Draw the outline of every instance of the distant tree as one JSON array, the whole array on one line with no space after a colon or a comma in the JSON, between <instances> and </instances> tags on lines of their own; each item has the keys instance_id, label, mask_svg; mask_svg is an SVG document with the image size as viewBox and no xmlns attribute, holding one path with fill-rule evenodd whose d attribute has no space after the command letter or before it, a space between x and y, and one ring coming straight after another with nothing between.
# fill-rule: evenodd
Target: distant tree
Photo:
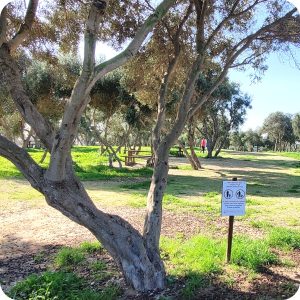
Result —
<instances>
[{"instance_id":1,"label":"distant tree","mask_svg":"<svg viewBox=\"0 0 300 300\"><path fill-rule=\"evenodd\" d=\"M255 146L259 147L263 145L262 137L258 131L255 131L251 129L245 132L244 133L245 136L243 140L244 140L245 145L244 145L248 151L253 151L254 147Z\"/></svg>"},{"instance_id":2,"label":"distant tree","mask_svg":"<svg viewBox=\"0 0 300 300\"><path fill-rule=\"evenodd\" d=\"M245 149L245 134L242 132L236 131L232 131L234 132L231 132L229 137L230 143L230 147L237 151L244 151Z\"/></svg>"},{"instance_id":3,"label":"distant tree","mask_svg":"<svg viewBox=\"0 0 300 300\"><path fill-rule=\"evenodd\" d=\"M292 123L292 119L290 115L280 112L276 112L270 114L264 121L261 131L268 134L268 139L274 143L274 151L281 151L288 150L295 141L295 137L293 133Z\"/></svg>"},{"instance_id":4,"label":"distant tree","mask_svg":"<svg viewBox=\"0 0 300 300\"><path fill-rule=\"evenodd\" d=\"M295 114L292 120L292 124L293 132L295 136L298 141L300 140L300 113L296 113L298 114Z\"/></svg>"},{"instance_id":5,"label":"distant tree","mask_svg":"<svg viewBox=\"0 0 300 300\"><path fill-rule=\"evenodd\" d=\"M212 95L213 99L205 107L202 112L201 119L201 125L197 128L207 140L207 150L208 152L207 157L212 158L214 149L215 151L214 155L216 158L229 138L229 134L231 130L237 130L239 126L244 123L247 109L251 108L250 103L251 102L249 96L242 94L238 85L234 83L230 83L226 80Z\"/></svg>"}]
</instances>

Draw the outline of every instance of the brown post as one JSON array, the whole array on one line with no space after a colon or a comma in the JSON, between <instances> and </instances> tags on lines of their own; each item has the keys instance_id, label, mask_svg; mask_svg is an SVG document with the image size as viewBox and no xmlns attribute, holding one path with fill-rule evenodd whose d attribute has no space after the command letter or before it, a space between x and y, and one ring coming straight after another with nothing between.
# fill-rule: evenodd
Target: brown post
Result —
<instances>
[{"instance_id":1,"label":"brown post","mask_svg":"<svg viewBox=\"0 0 300 300\"><path fill-rule=\"evenodd\" d=\"M229 216L229 220L228 235L227 253L227 263L230 263L231 257L232 242L233 236L233 230L234 216ZM237 181L237 178L235 177L231 180L233 181Z\"/></svg>"}]
</instances>

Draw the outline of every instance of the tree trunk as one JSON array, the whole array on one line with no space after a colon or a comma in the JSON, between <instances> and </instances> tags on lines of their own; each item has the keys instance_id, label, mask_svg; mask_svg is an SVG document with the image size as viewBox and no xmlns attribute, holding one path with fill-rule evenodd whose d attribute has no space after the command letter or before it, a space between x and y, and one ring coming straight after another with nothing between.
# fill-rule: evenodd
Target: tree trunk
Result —
<instances>
[{"instance_id":1,"label":"tree trunk","mask_svg":"<svg viewBox=\"0 0 300 300\"><path fill-rule=\"evenodd\" d=\"M144 240L140 233L136 230L128 223L117 216L106 214L97 209L88 196L80 182L74 178L70 178L64 182L57 183L47 181L45 185L40 187L46 198L48 204L79 224L89 229L110 253L121 269L128 284L131 284L137 291L145 291L165 288L165 273L163 264L159 256L159 251L155 255L145 247Z\"/></svg>"},{"instance_id":2,"label":"tree trunk","mask_svg":"<svg viewBox=\"0 0 300 300\"><path fill-rule=\"evenodd\" d=\"M199 169L197 165L192 157L188 152L185 147L185 145L183 145L179 140L178 143L179 145L182 149L184 154L188 160L194 170L198 170Z\"/></svg>"},{"instance_id":3,"label":"tree trunk","mask_svg":"<svg viewBox=\"0 0 300 300\"><path fill-rule=\"evenodd\" d=\"M165 189L166 189L169 166L169 148L160 147L156 154L155 159L153 173L147 199L147 211L145 219L144 227L144 231L143 235L145 240L147 250L149 250L150 258L157 261L159 257L159 242L161 229L162 215L162 201ZM158 266L158 270L162 270L163 266ZM161 276L165 277L164 270Z\"/></svg>"},{"instance_id":4,"label":"tree trunk","mask_svg":"<svg viewBox=\"0 0 300 300\"><path fill-rule=\"evenodd\" d=\"M50 206L58 210L67 217L90 230L108 251L120 268L128 284L132 285L134 289L144 292L152 290L163 289L165 286L165 271L164 266L160 258L158 248L156 252L149 248L142 235L126 221L118 216L104 213L96 207L88 195L80 181L76 178L73 172L69 172L65 180L59 182L46 179L45 172L30 156L25 150L19 147L0 135L0 154L14 163L23 174L33 187L44 195L47 202Z\"/></svg>"},{"instance_id":5,"label":"tree trunk","mask_svg":"<svg viewBox=\"0 0 300 300\"><path fill-rule=\"evenodd\" d=\"M191 118L189 122L188 131L188 142L191 153L191 160L194 162L191 164L194 170L198 170L202 168L201 164L194 150L195 138L195 128L193 124L193 118Z\"/></svg>"},{"instance_id":6,"label":"tree trunk","mask_svg":"<svg viewBox=\"0 0 300 300\"><path fill-rule=\"evenodd\" d=\"M214 142L210 139L207 139L207 149L208 155L207 153L207 158L211 158L213 157L212 154L214 148L213 143Z\"/></svg>"},{"instance_id":7,"label":"tree trunk","mask_svg":"<svg viewBox=\"0 0 300 300\"><path fill-rule=\"evenodd\" d=\"M215 158L218 156L221 151L223 147L225 142L225 138L223 139L222 140L219 146L214 155Z\"/></svg>"}]
</instances>

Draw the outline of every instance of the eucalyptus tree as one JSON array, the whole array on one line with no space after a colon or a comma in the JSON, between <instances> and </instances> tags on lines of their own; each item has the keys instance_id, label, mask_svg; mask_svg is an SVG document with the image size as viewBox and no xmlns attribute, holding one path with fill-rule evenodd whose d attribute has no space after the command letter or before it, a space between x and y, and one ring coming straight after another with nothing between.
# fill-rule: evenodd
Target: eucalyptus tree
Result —
<instances>
[{"instance_id":1,"label":"eucalyptus tree","mask_svg":"<svg viewBox=\"0 0 300 300\"><path fill-rule=\"evenodd\" d=\"M203 107L200 120L200 124L197 128L202 135L207 139L207 157L212 158L214 149L215 151L214 157L217 157L223 147L228 140L230 131L234 130L238 130L239 126L244 123L247 109L251 108L250 103L251 102L249 96L242 94L238 85L234 83L229 83L228 81L224 81L214 92L212 95L212 100Z\"/></svg>"},{"instance_id":2,"label":"eucalyptus tree","mask_svg":"<svg viewBox=\"0 0 300 300\"><path fill-rule=\"evenodd\" d=\"M245 132L244 131L245 136L244 143L245 141L245 146L248 151L253 151L255 146L258 147L260 147L264 145L262 138L259 132L251 129L250 129Z\"/></svg>"},{"instance_id":3,"label":"eucalyptus tree","mask_svg":"<svg viewBox=\"0 0 300 300\"><path fill-rule=\"evenodd\" d=\"M144 291L164 288L166 276L164 266L159 254L159 245L162 217L162 199L167 183L169 149L181 134L187 120L204 105L211 95L223 81L230 68L251 65L256 68L261 68L263 60L268 53L293 43L299 44L299 18L294 8L284 1L271 1L265 0L205 1L181 1L175 4L175 0L163 0L152 13L143 10L148 7L149 1L122 1L94 0L89 2L72 0L60 1L43 1L42 8L38 11L38 0L30 0L24 20L21 10L6 6L0 16L0 77L5 83L17 108L28 124L33 127L37 135L51 153L50 166L45 170L38 166L25 151L4 137L0 135L0 154L14 163L20 170L33 187L45 195L47 203L77 223L86 227L101 241L120 267L127 281L137 290ZM157 119L153 132L153 146L155 157L153 174L147 200L147 209L143 233L140 233L126 221L119 217L105 213L97 208L74 173L71 155L71 147L76 136L81 117L90 100L90 93L97 81L129 60L136 55L141 46L146 49L149 43L143 43L154 27L157 31L168 36L162 35L162 51L169 54L165 64L161 65L161 74L157 97ZM67 51L75 51L79 43L79 36L84 33L84 55L81 72L74 84L71 95L67 100L59 129L55 130L33 105L24 88L15 58L21 45L36 56L42 57L54 63L58 48ZM121 53L106 62L95 65L95 46L98 38L117 46L131 37L131 41ZM209 61L214 61L220 64L221 70L212 87L204 92L195 91L195 83L200 74L205 72ZM178 112L175 118L166 123L166 108L172 94L172 77L180 86L177 104ZM177 66L182 68L183 72L175 76ZM180 58L187 63L178 65ZM266 18L260 16L262 10ZM174 8L167 12L174 3ZM168 19L163 17L168 13Z\"/></svg>"},{"instance_id":4,"label":"eucalyptus tree","mask_svg":"<svg viewBox=\"0 0 300 300\"><path fill-rule=\"evenodd\" d=\"M292 124L293 132L295 136L298 141L300 140L300 113L298 113L294 115L292 120Z\"/></svg>"},{"instance_id":5,"label":"eucalyptus tree","mask_svg":"<svg viewBox=\"0 0 300 300\"><path fill-rule=\"evenodd\" d=\"M274 142L274 151L285 151L289 149L291 145L295 143L295 137L293 133L292 120L291 115L280 112L274 112L269 115L264 121L261 131L268 134L268 139L272 142Z\"/></svg>"}]
</instances>

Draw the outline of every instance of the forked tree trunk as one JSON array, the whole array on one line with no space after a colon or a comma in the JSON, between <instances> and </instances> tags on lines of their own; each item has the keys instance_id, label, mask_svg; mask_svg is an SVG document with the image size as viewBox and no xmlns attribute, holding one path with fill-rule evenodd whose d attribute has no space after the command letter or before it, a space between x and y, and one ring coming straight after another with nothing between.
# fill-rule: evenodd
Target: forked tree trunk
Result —
<instances>
[{"instance_id":1,"label":"forked tree trunk","mask_svg":"<svg viewBox=\"0 0 300 300\"><path fill-rule=\"evenodd\" d=\"M144 292L151 290L163 289L165 286L165 271L164 266L160 258L158 248L154 249L147 244L144 237L126 221L118 216L107 214L99 210L94 204L88 195L80 181L76 178L73 172L69 172L64 181L56 182L45 178L45 171L38 165L33 160L26 151L9 141L0 135L0 154L14 163L34 188L43 194L48 204L59 211L70 219L90 230L108 251L114 259L120 268L128 284L132 285L134 289ZM68 164L72 161L69 159Z\"/></svg>"},{"instance_id":2,"label":"forked tree trunk","mask_svg":"<svg viewBox=\"0 0 300 300\"><path fill-rule=\"evenodd\" d=\"M117 263L121 270L127 282L132 285L137 291L145 291L165 288L165 270L158 251L154 253L152 249L149 252L141 234L128 223L117 216L106 214L97 209L90 199L80 182L74 178L69 178L63 183L56 183L47 181L40 187L42 192L45 196L48 204L79 224L90 230L109 252Z\"/></svg>"},{"instance_id":3,"label":"forked tree trunk","mask_svg":"<svg viewBox=\"0 0 300 300\"><path fill-rule=\"evenodd\" d=\"M184 154L188 160L194 170L198 170L198 167L193 158L188 152L185 147L185 145L179 141L178 142L179 146L181 147Z\"/></svg>"}]
</instances>

